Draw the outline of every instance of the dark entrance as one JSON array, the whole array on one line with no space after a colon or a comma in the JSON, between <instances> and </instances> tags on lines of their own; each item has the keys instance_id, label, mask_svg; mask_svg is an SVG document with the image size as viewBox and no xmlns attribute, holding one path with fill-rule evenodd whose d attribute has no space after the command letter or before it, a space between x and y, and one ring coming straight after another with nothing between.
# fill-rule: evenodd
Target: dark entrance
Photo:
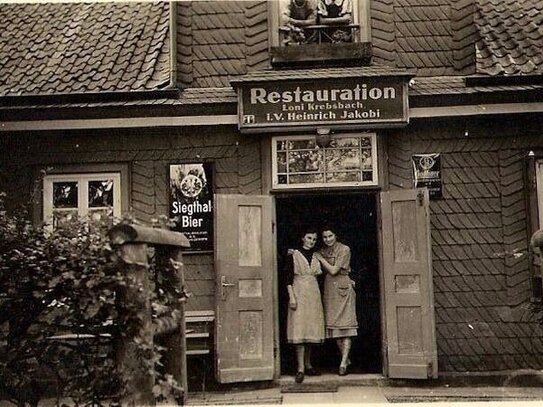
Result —
<instances>
[{"instance_id":1,"label":"dark entrance","mask_svg":"<svg viewBox=\"0 0 543 407\"><path fill-rule=\"evenodd\" d=\"M299 247L298 236L301 225L312 224L318 229L323 223L331 223L335 225L339 240L351 247L352 256L351 265L353 271L351 277L356 282L357 306L357 315L359 326L359 336L353 339L350 373L382 373L381 342L380 297L379 284L376 206L377 194L371 193L358 194L336 193L327 195L307 194L276 198L277 232L280 332L281 356L281 373L286 374L293 374L296 369L294 347L286 342L286 323L288 296L283 279L283 272L288 248ZM335 343L331 340L327 340L324 345L315 347L313 360L315 365L325 372L336 373L339 365L339 352Z\"/></svg>"}]
</instances>

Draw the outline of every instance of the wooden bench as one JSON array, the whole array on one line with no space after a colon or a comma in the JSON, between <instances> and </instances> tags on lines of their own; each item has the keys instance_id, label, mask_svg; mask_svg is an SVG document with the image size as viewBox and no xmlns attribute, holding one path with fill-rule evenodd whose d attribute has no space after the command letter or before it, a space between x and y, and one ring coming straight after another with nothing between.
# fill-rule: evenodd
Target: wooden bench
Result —
<instances>
[{"instance_id":1,"label":"wooden bench","mask_svg":"<svg viewBox=\"0 0 543 407\"><path fill-rule=\"evenodd\" d=\"M213 367L213 362L212 358L213 350L213 336L215 316L214 311L185 311L186 338L186 344L187 348L186 352L187 358L200 362L202 369L202 391L205 392L206 380L209 367Z\"/></svg>"}]
</instances>

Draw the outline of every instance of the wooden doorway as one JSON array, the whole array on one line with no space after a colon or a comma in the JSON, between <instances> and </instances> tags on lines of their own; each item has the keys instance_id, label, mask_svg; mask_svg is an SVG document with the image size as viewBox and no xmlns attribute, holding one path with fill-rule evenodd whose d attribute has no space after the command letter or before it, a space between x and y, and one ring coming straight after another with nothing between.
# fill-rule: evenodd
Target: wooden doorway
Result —
<instances>
[{"instance_id":1,"label":"wooden doorway","mask_svg":"<svg viewBox=\"0 0 543 407\"><path fill-rule=\"evenodd\" d=\"M277 241L279 297L279 314L281 361L281 374L291 374L295 372L295 358L293 346L286 343L286 319L288 298L283 279L283 273L287 250L298 245L297 236L301 227L309 223L318 228L325 223L333 223L337 229L339 240L348 245L352 252L351 266L353 270L352 278L356 283L357 305L357 316L359 325L358 336L354 338L351 353L351 372L361 374L383 372L382 359L382 342L380 304L378 235L377 230L377 193L332 193L330 194L299 194L280 197L276 199ZM336 345L331 341L326 341L324 345L316 347L314 355L314 365L324 372L336 373L339 362L339 355Z\"/></svg>"}]
</instances>

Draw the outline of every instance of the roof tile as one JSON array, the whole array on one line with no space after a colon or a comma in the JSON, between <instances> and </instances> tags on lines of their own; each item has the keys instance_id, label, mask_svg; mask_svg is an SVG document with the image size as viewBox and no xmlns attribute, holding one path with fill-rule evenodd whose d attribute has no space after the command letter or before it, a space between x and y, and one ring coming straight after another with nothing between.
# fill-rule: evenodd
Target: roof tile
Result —
<instances>
[{"instance_id":1,"label":"roof tile","mask_svg":"<svg viewBox=\"0 0 543 407\"><path fill-rule=\"evenodd\" d=\"M3 4L0 10L0 96L27 94L46 94L88 91L144 90L160 88L169 78L169 54L167 38L169 33L169 2L110 3L77 3ZM139 71L144 62L147 68Z\"/></svg>"},{"instance_id":2,"label":"roof tile","mask_svg":"<svg viewBox=\"0 0 543 407\"><path fill-rule=\"evenodd\" d=\"M476 9L475 21L480 33L480 38L476 45L477 49L477 72L494 75L501 74L520 74L543 73L543 3L539 0L476 0Z\"/></svg>"}]
</instances>

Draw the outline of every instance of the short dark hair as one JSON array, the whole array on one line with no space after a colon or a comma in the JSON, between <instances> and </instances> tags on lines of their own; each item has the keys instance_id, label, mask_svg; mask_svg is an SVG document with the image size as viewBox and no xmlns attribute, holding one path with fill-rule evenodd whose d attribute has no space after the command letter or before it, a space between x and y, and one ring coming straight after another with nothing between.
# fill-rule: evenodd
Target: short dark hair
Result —
<instances>
[{"instance_id":1,"label":"short dark hair","mask_svg":"<svg viewBox=\"0 0 543 407\"><path fill-rule=\"evenodd\" d=\"M337 231L335 227L336 226L329 222L325 223L321 226L321 233L325 231L330 231L337 235Z\"/></svg>"},{"instance_id":2,"label":"short dark hair","mask_svg":"<svg viewBox=\"0 0 543 407\"><path fill-rule=\"evenodd\" d=\"M317 234L318 236L318 230L315 226L311 225L303 227L299 230L301 230L300 236L302 239L305 235L310 234Z\"/></svg>"}]
</instances>

